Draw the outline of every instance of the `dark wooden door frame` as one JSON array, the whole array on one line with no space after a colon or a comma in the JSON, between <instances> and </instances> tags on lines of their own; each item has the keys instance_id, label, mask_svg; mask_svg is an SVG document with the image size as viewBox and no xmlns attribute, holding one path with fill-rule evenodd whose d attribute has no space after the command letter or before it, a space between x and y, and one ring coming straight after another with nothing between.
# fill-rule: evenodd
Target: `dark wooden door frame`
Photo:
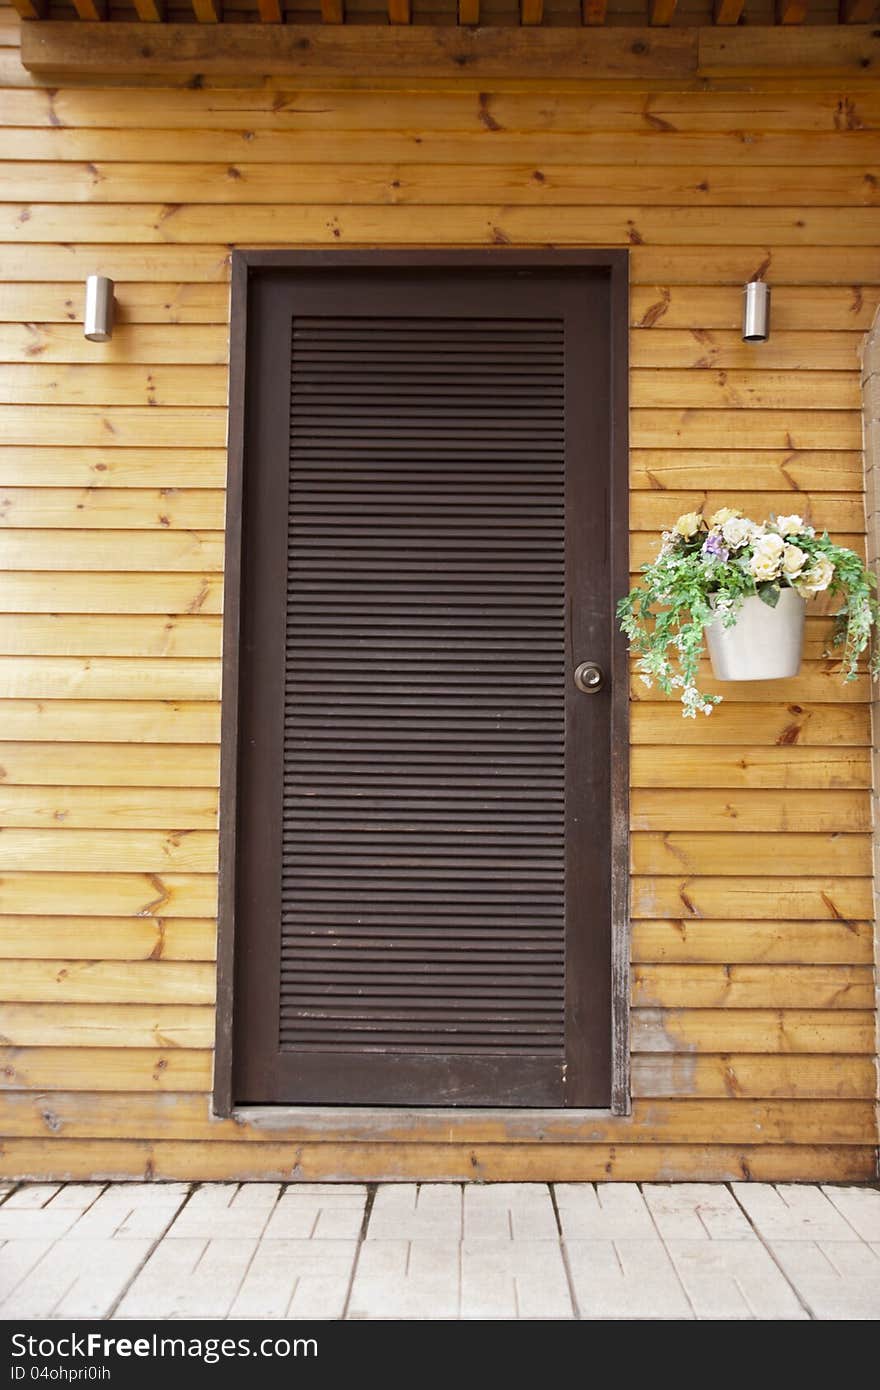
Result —
<instances>
[{"instance_id":1,"label":"dark wooden door frame","mask_svg":"<svg viewBox=\"0 0 880 1390\"><path fill-rule=\"evenodd\" d=\"M623 594L628 587L628 253L624 250L518 250L514 248L483 250L233 251L231 277L229 414L222 680L217 985L213 1110L218 1117L232 1115L233 1001L235 943L237 787L238 782L241 608L242 505L245 459L245 389L249 283L262 270L364 267L468 268L581 268L606 272L609 280L611 333L609 345L610 401L610 568L614 593ZM610 613L613 626L611 674L611 975L612 1076L611 1113L623 1116L630 1112L629 785L629 709L627 648ZM540 1126L540 1112L533 1112L535 1126Z\"/></svg>"}]
</instances>

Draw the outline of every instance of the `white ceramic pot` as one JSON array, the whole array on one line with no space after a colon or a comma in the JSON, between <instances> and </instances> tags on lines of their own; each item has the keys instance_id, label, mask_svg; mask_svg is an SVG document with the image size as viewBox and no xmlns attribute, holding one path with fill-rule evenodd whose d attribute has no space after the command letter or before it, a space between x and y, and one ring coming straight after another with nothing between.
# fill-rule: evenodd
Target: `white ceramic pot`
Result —
<instances>
[{"instance_id":1,"label":"white ceramic pot","mask_svg":"<svg viewBox=\"0 0 880 1390\"><path fill-rule=\"evenodd\" d=\"M746 597L738 611L735 626L725 628L719 619L709 625L705 631L713 672L717 679L724 681L745 681L779 679L793 676L798 673L801 661L806 602L791 588L782 588L776 608L771 608L757 596Z\"/></svg>"}]
</instances>

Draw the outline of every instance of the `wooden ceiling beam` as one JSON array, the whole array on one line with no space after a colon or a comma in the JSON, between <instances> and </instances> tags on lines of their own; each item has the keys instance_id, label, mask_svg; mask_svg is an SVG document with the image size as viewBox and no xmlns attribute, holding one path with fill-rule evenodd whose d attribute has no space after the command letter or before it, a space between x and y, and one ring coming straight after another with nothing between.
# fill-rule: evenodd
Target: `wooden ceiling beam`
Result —
<instances>
[{"instance_id":1,"label":"wooden ceiling beam","mask_svg":"<svg viewBox=\"0 0 880 1390\"><path fill-rule=\"evenodd\" d=\"M326 24L339 24L344 23L345 17L344 0L321 0L321 12L322 22Z\"/></svg>"},{"instance_id":2,"label":"wooden ceiling beam","mask_svg":"<svg viewBox=\"0 0 880 1390\"><path fill-rule=\"evenodd\" d=\"M221 22L223 11L223 0L192 0L192 9L199 24L217 24Z\"/></svg>"},{"instance_id":3,"label":"wooden ceiling beam","mask_svg":"<svg viewBox=\"0 0 880 1390\"><path fill-rule=\"evenodd\" d=\"M582 0L582 23L587 26L602 26L606 20L608 0Z\"/></svg>"},{"instance_id":4,"label":"wooden ceiling beam","mask_svg":"<svg viewBox=\"0 0 880 1390\"><path fill-rule=\"evenodd\" d=\"M135 8L140 21L146 23L158 23L163 21L165 17L165 0L134 0Z\"/></svg>"},{"instance_id":5,"label":"wooden ceiling beam","mask_svg":"<svg viewBox=\"0 0 880 1390\"><path fill-rule=\"evenodd\" d=\"M664 27L670 25L676 8L677 0L650 0L649 11L649 22L652 27Z\"/></svg>"},{"instance_id":6,"label":"wooden ceiling beam","mask_svg":"<svg viewBox=\"0 0 880 1390\"><path fill-rule=\"evenodd\" d=\"M458 0L458 24L464 26L477 26L480 22L480 0Z\"/></svg>"},{"instance_id":7,"label":"wooden ceiling beam","mask_svg":"<svg viewBox=\"0 0 880 1390\"><path fill-rule=\"evenodd\" d=\"M520 0L520 23L524 26L532 26L541 25L543 21L544 7L543 0Z\"/></svg>"},{"instance_id":8,"label":"wooden ceiling beam","mask_svg":"<svg viewBox=\"0 0 880 1390\"><path fill-rule=\"evenodd\" d=\"M730 26L738 24L742 16L745 6L745 0L715 0L713 15L714 24L722 26Z\"/></svg>"},{"instance_id":9,"label":"wooden ceiling beam","mask_svg":"<svg viewBox=\"0 0 880 1390\"><path fill-rule=\"evenodd\" d=\"M411 7L411 0L387 0L388 19L390 24L395 25L410 25L412 20Z\"/></svg>"},{"instance_id":10,"label":"wooden ceiling beam","mask_svg":"<svg viewBox=\"0 0 880 1390\"><path fill-rule=\"evenodd\" d=\"M47 12L48 0L12 0L13 7L22 19L33 20L43 20Z\"/></svg>"},{"instance_id":11,"label":"wooden ceiling beam","mask_svg":"<svg viewBox=\"0 0 880 1390\"><path fill-rule=\"evenodd\" d=\"M106 0L73 0L79 20L91 22L105 21L107 10Z\"/></svg>"},{"instance_id":12,"label":"wooden ceiling beam","mask_svg":"<svg viewBox=\"0 0 880 1390\"><path fill-rule=\"evenodd\" d=\"M777 23L781 25L795 25L804 23L807 12L807 0L776 0L776 15Z\"/></svg>"},{"instance_id":13,"label":"wooden ceiling beam","mask_svg":"<svg viewBox=\"0 0 880 1390\"><path fill-rule=\"evenodd\" d=\"M281 0L258 0L258 10L261 23L272 24L278 24L283 23L283 14Z\"/></svg>"}]
</instances>

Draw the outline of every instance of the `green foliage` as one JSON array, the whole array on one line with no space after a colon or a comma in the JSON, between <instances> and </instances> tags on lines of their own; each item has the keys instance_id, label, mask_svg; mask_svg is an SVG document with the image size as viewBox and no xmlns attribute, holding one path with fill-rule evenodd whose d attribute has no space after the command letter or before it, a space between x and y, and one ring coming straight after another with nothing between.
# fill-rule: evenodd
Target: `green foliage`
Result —
<instances>
[{"instance_id":1,"label":"green foliage","mask_svg":"<svg viewBox=\"0 0 880 1390\"><path fill-rule=\"evenodd\" d=\"M731 628L736 622L738 609L746 597L757 595L770 607L776 607L783 588L792 587L806 599L826 590L843 599L836 616L832 646L842 649L842 676L847 682L856 678L859 660L868 646L880 612L875 594L877 580L853 550L833 544L826 530L819 535L797 515L775 518L759 525L727 507L708 520L694 512L679 518L672 530L664 533L658 559L642 567L643 580L618 603L618 620L637 659L637 668L646 686L656 683L665 694L680 690L684 716L695 717L697 710L709 714L722 697L701 692L698 685L699 664L704 654L704 630L716 620ZM869 664L875 679L880 671L880 648L876 648Z\"/></svg>"}]
</instances>

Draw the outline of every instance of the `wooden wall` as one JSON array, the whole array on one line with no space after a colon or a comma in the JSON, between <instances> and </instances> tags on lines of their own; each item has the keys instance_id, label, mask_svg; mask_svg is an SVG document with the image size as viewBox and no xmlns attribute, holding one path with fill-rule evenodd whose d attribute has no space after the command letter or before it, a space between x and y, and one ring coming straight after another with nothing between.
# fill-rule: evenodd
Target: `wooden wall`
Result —
<instances>
[{"instance_id":1,"label":"wooden wall","mask_svg":"<svg viewBox=\"0 0 880 1390\"><path fill-rule=\"evenodd\" d=\"M0 7L0 509L5 529L0 537L0 894L3 1175L614 1177L862 1178L874 1173L870 738L867 679L843 687L822 654L827 618L809 618L805 667L797 680L735 688L712 718L683 722L675 705L633 685L633 1117L552 1122L538 1145L490 1117L326 1121L316 1114L264 1127L210 1119L227 319L227 245L628 245L632 252L632 514L634 563L650 556L656 530L692 505L734 503L754 513L799 510L856 546L864 535L857 348L879 302L880 93L778 81L757 92L524 91L503 93L244 90L40 89L17 62L18 20ZM94 270L116 278L121 319L111 345L87 344L80 330L82 279ZM740 285L762 271L774 286L773 338L762 347L739 342Z\"/></svg>"}]
</instances>

